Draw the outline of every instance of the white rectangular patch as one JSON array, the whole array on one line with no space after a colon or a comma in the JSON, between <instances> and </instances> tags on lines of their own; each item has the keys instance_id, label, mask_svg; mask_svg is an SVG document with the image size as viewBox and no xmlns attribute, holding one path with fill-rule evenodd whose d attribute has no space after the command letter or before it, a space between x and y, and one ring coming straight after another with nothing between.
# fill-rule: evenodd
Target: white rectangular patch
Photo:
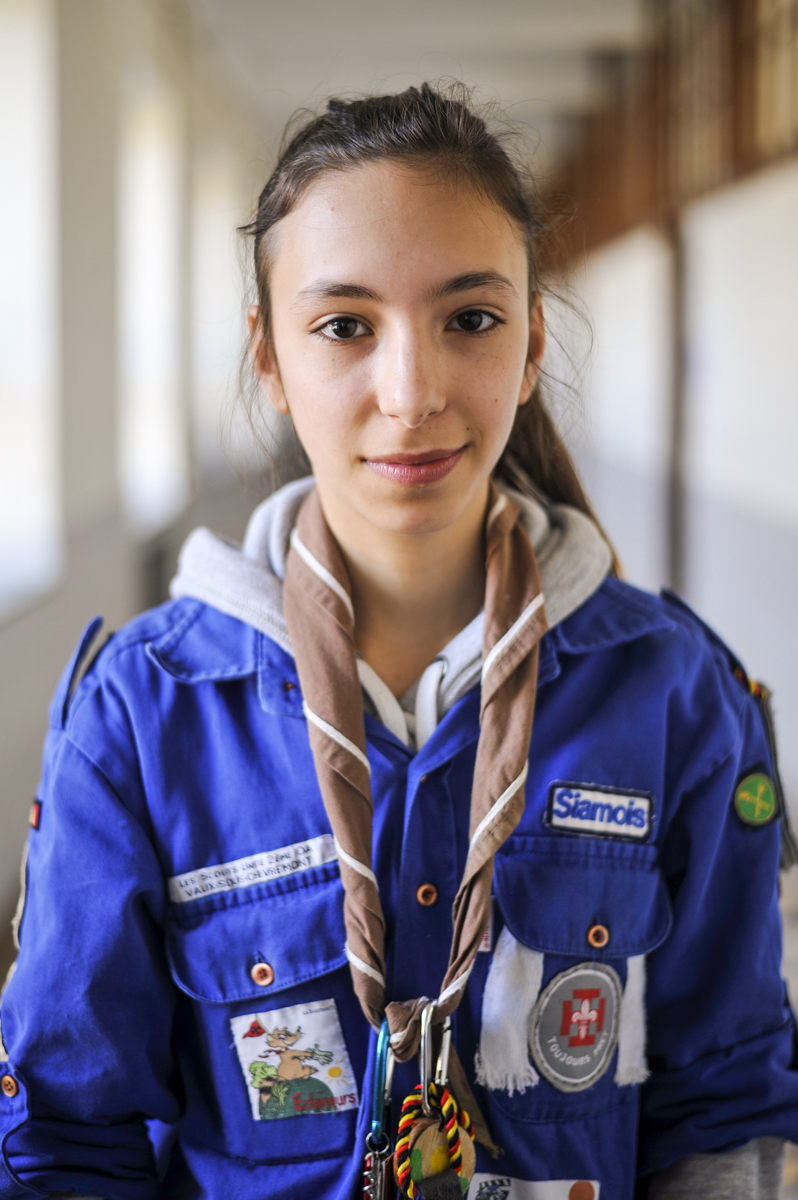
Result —
<instances>
[{"instance_id":1,"label":"white rectangular patch","mask_svg":"<svg viewBox=\"0 0 798 1200\"><path fill-rule=\"evenodd\" d=\"M358 1090L343 1036L335 1002L331 999L231 1018L230 1024L251 1105L253 1120L270 1120L299 1116L331 1114L358 1107Z\"/></svg>"},{"instance_id":2,"label":"white rectangular patch","mask_svg":"<svg viewBox=\"0 0 798 1200\"><path fill-rule=\"evenodd\" d=\"M203 896L251 886L337 860L334 838L331 834L324 834L289 846L267 851L226 863L201 868L168 879L170 899L176 903L184 903Z\"/></svg>"},{"instance_id":3,"label":"white rectangular patch","mask_svg":"<svg viewBox=\"0 0 798 1200\"><path fill-rule=\"evenodd\" d=\"M650 836L653 801L650 794L627 790L615 790L596 785L586 785L571 783L553 783L550 789L545 821L549 827L592 836L605 836L645 842Z\"/></svg>"},{"instance_id":4,"label":"white rectangular patch","mask_svg":"<svg viewBox=\"0 0 798 1200\"><path fill-rule=\"evenodd\" d=\"M473 1178L467 1194L467 1200L599 1200L600 1192L600 1182L593 1180L572 1180L526 1181L499 1175L477 1173Z\"/></svg>"}]
</instances>

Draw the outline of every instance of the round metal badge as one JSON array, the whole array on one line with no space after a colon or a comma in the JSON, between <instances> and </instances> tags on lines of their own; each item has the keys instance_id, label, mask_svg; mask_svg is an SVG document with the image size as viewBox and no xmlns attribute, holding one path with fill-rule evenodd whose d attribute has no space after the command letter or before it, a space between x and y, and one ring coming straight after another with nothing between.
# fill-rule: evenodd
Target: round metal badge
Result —
<instances>
[{"instance_id":1,"label":"round metal badge","mask_svg":"<svg viewBox=\"0 0 798 1200\"><path fill-rule=\"evenodd\" d=\"M613 969L603 964L586 962L564 971L553 978L540 995L532 1014L530 1045L533 1060L541 1074L557 1089L564 1092L576 1092L588 1088L602 1076L608 1067L617 1043L619 1015L622 989L619 977Z\"/></svg>"}]
</instances>

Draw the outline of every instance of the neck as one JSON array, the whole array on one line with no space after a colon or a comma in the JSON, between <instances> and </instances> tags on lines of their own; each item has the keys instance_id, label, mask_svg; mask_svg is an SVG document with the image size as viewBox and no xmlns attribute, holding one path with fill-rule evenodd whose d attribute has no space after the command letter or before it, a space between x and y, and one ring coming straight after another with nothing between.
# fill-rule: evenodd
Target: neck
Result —
<instances>
[{"instance_id":1,"label":"neck","mask_svg":"<svg viewBox=\"0 0 798 1200\"><path fill-rule=\"evenodd\" d=\"M398 698L415 682L443 647L483 609L485 589L484 526L488 484L484 485L454 524L436 532L407 534L381 529L351 510L341 511L335 497L320 496L327 521L340 547L349 573L355 617L355 643L358 651Z\"/></svg>"}]
</instances>

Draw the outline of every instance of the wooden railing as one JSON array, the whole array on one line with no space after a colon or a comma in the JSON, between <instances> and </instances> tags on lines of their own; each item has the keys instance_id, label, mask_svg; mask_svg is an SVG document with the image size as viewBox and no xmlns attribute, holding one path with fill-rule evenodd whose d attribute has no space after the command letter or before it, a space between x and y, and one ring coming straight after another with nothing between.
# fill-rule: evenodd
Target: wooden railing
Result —
<instances>
[{"instance_id":1,"label":"wooden railing","mask_svg":"<svg viewBox=\"0 0 798 1200\"><path fill-rule=\"evenodd\" d=\"M643 221L671 221L685 202L798 150L798 0L650 0L650 36L646 50L614 65L611 97L602 108L582 121L571 151L553 182L548 196L552 209L572 215L555 240L557 260L569 259Z\"/></svg>"}]
</instances>

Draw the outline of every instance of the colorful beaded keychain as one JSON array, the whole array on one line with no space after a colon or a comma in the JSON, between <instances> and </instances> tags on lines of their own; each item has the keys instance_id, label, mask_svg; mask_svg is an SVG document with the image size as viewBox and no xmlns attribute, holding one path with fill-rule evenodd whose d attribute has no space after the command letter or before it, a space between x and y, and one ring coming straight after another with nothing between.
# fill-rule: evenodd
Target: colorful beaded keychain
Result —
<instances>
[{"instance_id":1,"label":"colorful beaded keychain","mask_svg":"<svg viewBox=\"0 0 798 1200\"><path fill-rule=\"evenodd\" d=\"M372 1121L366 1140L366 1155L364 1165L364 1200L390 1200L395 1180L401 1197L411 1200L462 1200L474 1175L476 1160L472 1121L447 1088L449 1055L451 1044L451 1017L444 1022L441 1047L434 1080L432 1076L432 1018L435 1005L430 1002L423 1010L421 1020L420 1068L421 1081L403 1102L392 1174L390 1168L391 1150L386 1118L390 1098L393 1061L388 1023L384 1021L377 1037L372 1104Z\"/></svg>"},{"instance_id":2,"label":"colorful beaded keychain","mask_svg":"<svg viewBox=\"0 0 798 1200\"><path fill-rule=\"evenodd\" d=\"M467 1191L474 1174L476 1162L473 1125L466 1111L461 1109L447 1087L449 1053L451 1045L451 1018L447 1017L443 1027L441 1048L434 1080L432 1076L432 1018L435 1006L431 1003L423 1010L421 1020L420 1070L421 1082L403 1102L394 1161L394 1175L401 1194L411 1200L460 1200Z\"/></svg>"},{"instance_id":3,"label":"colorful beaded keychain","mask_svg":"<svg viewBox=\"0 0 798 1200\"><path fill-rule=\"evenodd\" d=\"M461 1109L445 1087L441 1091L433 1081L429 1086L429 1106L433 1114L440 1114L440 1118L424 1118L420 1083L403 1104L395 1155L395 1176L402 1193L412 1200L418 1197L429 1197L434 1193L424 1182L435 1180L434 1194L442 1197L450 1193L459 1198L467 1189L474 1171L473 1127L467 1113ZM453 1171L458 1180L454 1191L454 1180L445 1180L448 1186L445 1192L443 1175L450 1175Z\"/></svg>"}]
</instances>

